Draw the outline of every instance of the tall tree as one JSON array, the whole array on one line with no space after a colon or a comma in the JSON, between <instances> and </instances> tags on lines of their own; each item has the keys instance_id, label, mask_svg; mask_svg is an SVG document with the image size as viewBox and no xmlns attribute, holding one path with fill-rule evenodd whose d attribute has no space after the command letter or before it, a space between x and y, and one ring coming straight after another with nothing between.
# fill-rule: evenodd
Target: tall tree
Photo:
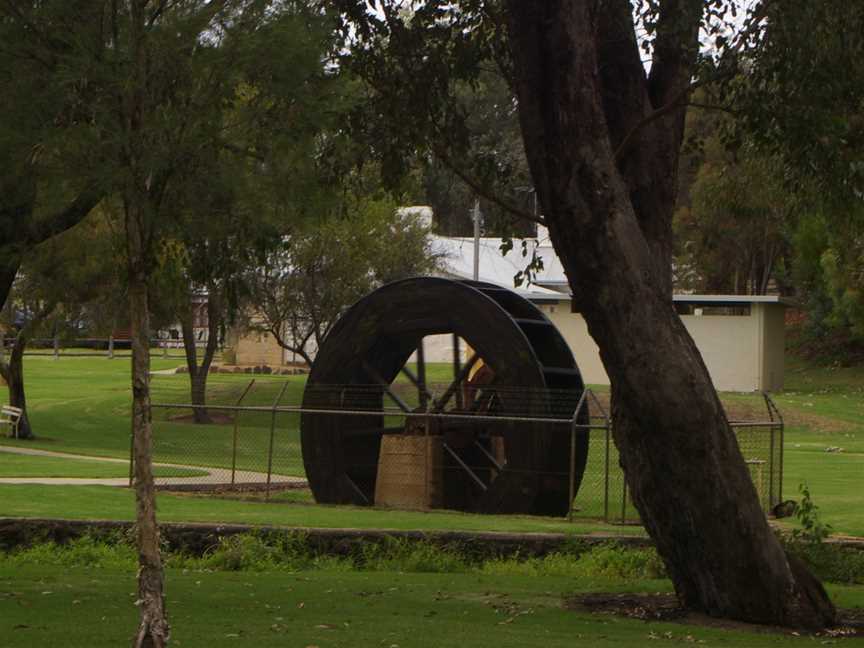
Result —
<instances>
[{"instance_id":1,"label":"tall tree","mask_svg":"<svg viewBox=\"0 0 864 648\"><path fill-rule=\"evenodd\" d=\"M55 335L64 324L77 319L85 305L116 288L112 283L114 261L110 251L111 243L104 231L104 224L91 216L72 228L35 247L23 263L2 312L7 330L15 330L8 358L0 358L0 372L7 384L10 404L21 408L24 412L18 430L19 438L33 438L34 433L28 412L24 376L23 355L33 335L46 332L46 325L51 324Z\"/></svg>"},{"instance_id":2,"label":"tall tree","mask_svg":"<svg viewBox=\"0 0 864 648\"><path fill-rule=\"evenodd\" d=\"M80 222L99 201L105 193L90 165L80 164L81 144L90 138L92 131L86 112L81 110L82 101L87 94L86 75L77 76L66 65L66 57L76 44L87 47L99 42L99 34L93 19L100 12L96 3L80 8L63 1L49 0L44 2L12 1L0 4L0 168L0 304L5 303L22 261L34 247Z\"/></svg>"},{"instance_id":3,"label":"tall tree","mask_svg":"<svg viewBox=\"0 0 864 648\"><path fill-rule=\"evenodd\" d=\"M308 365L312 364L315 352L338 319L350 306L376 287L401 278L428 273L436 267L437 257L430 244L428 226L399 213L393 200L346 197L345 204L337 206L342 212L306 222L282 238L279 245L266 256L264 263L249 274L250 314L245 327L271 334L281 347L297 355Z\"/></svg>"},{"instance_id":4,"label":"tall tree","mask_svg":"<svg viewBox=\"0 0 864 648\"><path fill-rule=\"evenodd\" d=\"M859 3L812 2L793 0L783 3L761 2L745 21L744 36L726 50L723 61L737 65L741 73L720 86L719 98L737 113L729 131L732 138L753 141L765 154L781 159L786 167L786 190L793 194L805 193L806 212L797 229L797 276L810 312L811 328L820 349L841 360L861 358L864 347L864 291L860 290L864 267L864 77L864 7Z\"/></svg>"},{"instance_id":5,"label":"tall tree","mask_svg":"<svg viewBox=\"0 0 864 648\"><path fill-rule=\"evenodd\" d=\"M766 521L743 459L698 350L677 315L672 302L672 220L686 105L697 69L700 27L723 10L723 1L665 0L638 3L637 12L628 0L524 0L423 3L407 16L396 11L399 3L379 2L380 11L370 15L364 3L347 0L339 3L351 23L344 32L351 45L349 65L368 78L378 100L376 108L395 106L413 119L394 128L394 135L433 148L460 135L461 115L449 107L455 85L473 82L484 62L493 60L507 73L516 96L525 151L550 236L568 277L575 304L586 320L612 384L614 436L637 509L666 564L681 602L712 615L765 623L817 627L833 622L834 608L820 584L797 561L787 556ZM646 71L643 50L650 55L650 69Z\"/></svg>"},{"instance_id":6,"label":"tall tree","mask_svg":"<svg viewBox=\"0 0 864 648\"><path fill-rule=\"evenodd\" d=\"M789 291L788 267L791 256L790 238L805 194L795 195L784 186L784 168L781 160L761 154L751 146L747 145L729 153L715 135L705 143L705 156L689 189L690 204L678 206L675 213L676 277L691 276L691 281L684 287L710 293L749 294L765 295L769 287Z\"/></svg>"}]
</instances>

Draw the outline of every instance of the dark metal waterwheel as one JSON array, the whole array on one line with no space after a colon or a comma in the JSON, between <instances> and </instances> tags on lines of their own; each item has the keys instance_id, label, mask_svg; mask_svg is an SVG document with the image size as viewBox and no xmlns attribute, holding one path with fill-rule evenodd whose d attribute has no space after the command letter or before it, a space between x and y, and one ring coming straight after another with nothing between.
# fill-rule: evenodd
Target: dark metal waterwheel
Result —
<instances>
[{"instance_id":1,"label":"dark metal waterwheel","mask_svg":"<svg viewBox=\"0 0 864 648\"><path fill-rule=\"evenodd\" d=\"M341 411L347 413L304 413L300 423L305 471L317 502L373 505L382 435L390 434L428 434L441 436L444 463L443 508L480 512L563 515L568 511L571 444L570 426L539 421L521 422L504 420L509 417L570 419L585 388L566 341L542 312L515 292L490 284L434 278L413 278L386 285L356 303L331 330L316 357L304 394L304 408ZM453 335L454 348L450 383L434 395L428 384L423 338L443 334ZM588 434L582 429L576 436L574 481L578 490L588 453ZM483 364L486 379L468 382L469 374ZM411 390L409 399L393 382L399 377ZM588 423L587 407L582 407L579 423ZM473 351L468 359L461 358L464 344ZM429 414L447 414L454 417L443 420ZM413 369L405 365L413 355Z\"/></svg>"}]
</instances>

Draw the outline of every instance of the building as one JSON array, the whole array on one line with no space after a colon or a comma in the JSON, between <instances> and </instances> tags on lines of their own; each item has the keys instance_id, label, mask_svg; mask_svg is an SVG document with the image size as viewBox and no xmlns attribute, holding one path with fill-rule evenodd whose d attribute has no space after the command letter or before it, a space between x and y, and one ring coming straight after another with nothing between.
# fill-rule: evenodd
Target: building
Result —
<instances>
[{"instance_id":1,"label":"building","mask_svg":"<svg viewBox=\"0 0 864 648\"><path fill-rule=\"evenodd\" d=\"M784 310L790 303L780 296L675 294L673 299L681 318L701 353L717 389L727 391L781 390L783 386L785 337ZM571 348L586 383L604 385L610 382L601 362L598 348L589 334L584 318L572 308L568 283L560 261L545 234L544 228L540 228L538 241L529 243L528 255L535 251L543 260L543 269L537 274L529 288L515 289L524 297L536 304L557 327ZM518 245L505 255L501 254L502 239L482 238L480 242L479 280L513 288L513 277L529 262ZM446 274L454 278L473 279L474 242L472 238L440 238L435 242L446 255ZM441 349L442 360L447 358L446 349Z\"/></svg>"},{"instance_id":2,"label":"building","mask_svg":"<svg viewBox=\"0 0 864 648\"><path fill-rule=\"evenodd\" d=\"M717 389L727 391L781 390L783 386L785 337L784 313L789 301L777 296L715 295L675 294L673 299L681 318L701 353ZM589 334L584 318L572 308L568 282L559 259L549 241L544 228L539 228L538 239L526 242L526 257L519 241L506 255L502 253L502 238L479 238L479 280L509 288L531 301L555 324L571 348L586 383L597 385L610 384L600 359L598 348ZM273 366L302 363L302 359L283 349L266 333L233 331L228 341L236 364ZM434 236L432 249L444 257L441 275L457 279L474 279L474 238ZM452 335L428 336L423 343L428 362L451 362L453 350ZM532 278L531 286L514 287L514 277L525 268L533 252L542 258L543 268Z\"/></svg>"}]
</instances>

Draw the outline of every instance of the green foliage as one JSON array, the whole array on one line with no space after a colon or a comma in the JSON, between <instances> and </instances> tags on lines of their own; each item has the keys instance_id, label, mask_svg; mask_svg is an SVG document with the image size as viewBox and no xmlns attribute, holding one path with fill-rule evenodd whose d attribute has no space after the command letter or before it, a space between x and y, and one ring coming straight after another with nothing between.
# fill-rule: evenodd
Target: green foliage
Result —
<instances>
[{"instance_id":1,"label":"green foliage","mask_svg":"<svg viewBox=\"0 0 864 648\"><path fill-rule=\"evenodd\" d=\"M795 514L801 528L792 529L792 541L810 546L819 545L832 533L832 527L821 520L818 506L813 502L809 488L805 482L798 486L802 497Z\"/></svg>"},{"instance_id":2,"label":"green foliage","mask_svg":"<svg viewBox=\"0 0 864 648\"><path fill-rule=\"evenodd\" d=\"M677 256L679 287L708 293L765 294L773 279L782 289L788 286L787 267L789 263L789 233L800 206L796 196L786 191L783 182L785 170L780 160L763 155L751 146L744 146L733 152L726 150L716 134L708 138L703 148L702 159L688 192L690 203L679 208L676 212L674 224L678 250Z\"/></svg>"},{"instance_id":3,"label":"green foliage","mask_svg":"<svg viewBox=\"0 0 864 648\"><path fill-rule=\"evenodd\" d=\"M401 571L423 573L451 573L469 571L470 559L453 548L442 548L428 542L387 537L382 542L365 544L355 559L359 568L372 571Z\"/></svg>"},{"instance_id":4,"label":"green foliage","mask_svg":"<svg viewBox=\"0 0 864 648\"><path fill-rule=\"evenodd\" d=\"M318 347L332 326L347 308L378 286L405 277L427 274L437 266L438 258L430 243L428 226L400 213L393 198L357 195L352 193L345 196L340 205L342 213L331 213L299 225L281 239L279 247L267 257L262 267L249 274L250 299L255 311L247 325L251 328L270 332L283 347L297 353L311 364L310 350Z\"/></svg>"},{"instance_id":5,"label":"green foliage","mask_svg":"<svg viewBox=\"0 0 864 648\"><path fill-rule=\"evenodd\" d=\"M14 565L51 565L59 567L120 568L128 569L134 567L137 557L134 547L127 539L117 534L106 537L95 537L88 534L62 545L51 542L35 544L31 546L0 555L0 559Z\"/></svg>"}]
</instances>

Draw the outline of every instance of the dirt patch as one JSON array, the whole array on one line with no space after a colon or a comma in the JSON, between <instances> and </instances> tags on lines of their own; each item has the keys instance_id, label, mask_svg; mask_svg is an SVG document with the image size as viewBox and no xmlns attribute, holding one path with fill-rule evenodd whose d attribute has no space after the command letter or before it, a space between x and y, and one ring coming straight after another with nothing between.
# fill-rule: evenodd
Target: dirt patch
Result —
<instances>
[{"instance_id":1,"label":"dirt patch","mask_svg":"<svg viewBox=\"0 0 864 648\"><path fill-rule=\"evenodd\" d=\"M572 610L585 611L596 614L605 614L646 621L662 621L704 627L728 629L767 634L779 634L799 636L808 633L775 626L767 626L733 621L711 617L705 614L688 611L680 606L675 596L671 594L592 593L570 597L566 601L566 607ZM864 608L838 609L839 624L835 628L816 633L811 636L833 638L850 637L864 637Z\"/></svg>"},{"instance_id":2,"label":"dirt patch","mask_svg":"<svg viewBox=\"0 0 864 648\"><path fill-rule=\"evenodd\" d=\"M233 424L234 420L233 416L224 412L215 411L209 413L210 424L219 425ZM180 414L167 417L171 422L182 423L195 423L194 414Z\"/></svg>"}]
</instances>

